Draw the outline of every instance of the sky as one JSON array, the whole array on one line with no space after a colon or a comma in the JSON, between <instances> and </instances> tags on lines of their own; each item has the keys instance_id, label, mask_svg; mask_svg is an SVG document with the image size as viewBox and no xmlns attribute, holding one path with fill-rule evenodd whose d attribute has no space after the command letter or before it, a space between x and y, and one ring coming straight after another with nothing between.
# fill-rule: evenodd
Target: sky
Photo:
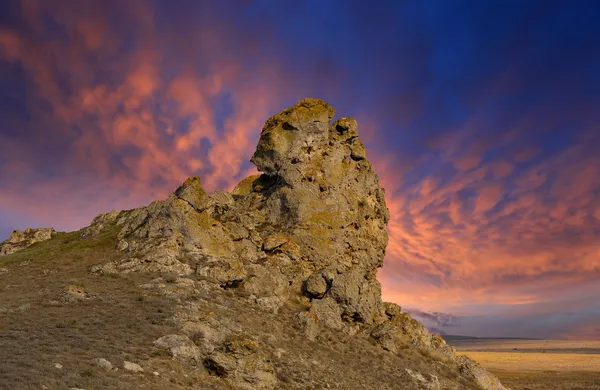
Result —
<instances>
[{"instance_id":1,"label":"sky","mask_svg":"<svg viewBox=\"0 0 600 390\"><path fill-rule=\"evenodd\" d=\"M249 163L265 119L307 97L321 98L336 108L338 116L356 117L362 141L384 188L391 217L385 265L378 274L385 300L397 303L436 332L476 336L600 339L600 178L600 3L596 1L469 0L345 1L228 0L218 1L9 0L0 2L0 241L14 229L54 226L57 230L76 230L89 224L95 215L113 209L131 209L165 197L189 176L200 175L206 190L229 189L256 169Z\"/></svg>"}]
</instances>

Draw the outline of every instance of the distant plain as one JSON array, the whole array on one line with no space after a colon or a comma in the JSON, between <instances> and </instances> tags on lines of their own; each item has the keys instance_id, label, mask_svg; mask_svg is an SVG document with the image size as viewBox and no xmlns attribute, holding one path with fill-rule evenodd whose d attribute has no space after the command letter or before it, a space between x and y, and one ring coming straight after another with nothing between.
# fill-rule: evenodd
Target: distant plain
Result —
<instances>
[{"instance_id":1,"label":"distant plain","mask_svg":"<svg viewBox=\"0 0 600 390\"><path fill-rule=\"evenodd\" d=\"M539 390L543 389L570 390L600 390L600 341L556 340L457 338L450 336L447 342L456 347L458 354L466 355L474 359L487 369L496 374L505 386L513 390Z\"/></svg>"}]
</instances>

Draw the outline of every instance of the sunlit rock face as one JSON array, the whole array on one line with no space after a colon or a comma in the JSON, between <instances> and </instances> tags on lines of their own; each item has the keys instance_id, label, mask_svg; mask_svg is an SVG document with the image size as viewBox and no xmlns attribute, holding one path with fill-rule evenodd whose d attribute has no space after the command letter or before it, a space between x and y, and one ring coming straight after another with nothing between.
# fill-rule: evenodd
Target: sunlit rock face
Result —
<instances>
[{"instance_id":1,"label":"sunlit rock face","mask_svg":"<svg viewBox=\"0 0 600 390\"><path fill-rule=\"evenodd\" d=\"M186 274L196 272L200 275L214 278L224 285L239 285L256 293L260 275L280 275L281 286L270 292L282 303L290 296L304 297L312 301L316 311L322 311L323 302L347 324L375 324L385 319L380 293L381 289L375 277L377 268L382 266L388 238L386 228L389 217L382 188L366 156L365 149L358 136L356 120L343 117L332 123L335 110L322 100L306 99L268 119L262 130L256 151L251 160L263 174L244 179L231 194L220 190L210 195L205 192L198 177L191 177L167 199L139 209L99 216L85 234L92 235L96 224L116 223L120 228L117 245L129 257L123 261L95 267L96 272L169 271ZM320 280L322 291L314 295L306 280Z\"/></svg>"},{"instance_id":2,"label":"sunlit rock face","mask_svg":"<svg viewBox=\"0 0 600 390\"><path fill-rule=\"evenodd\" d=\"M51 239L53 233L55 232L53 228L28 228L23 231L16 230L11 233L8 239L0 244L0 256L17 252L26 248L36 243Z\"/></svg>"},{"instance_id":3,"label":"sunlit rock face","mask_svg":"<svg viewBox=\"0 0 600 390\"><path fill-rule=\"evenodd\" d=\"M382 266L388 239L386 228L389 218L384 191L380 186L358 135L356 120L346 117L332 121L335 111L329 104L317 99L306 99L268 119L263 127L256 150L251 160L262 173L242 180L231 193L222 190L208 195L202 187L200 177L191 177L166 199L141 208L98 216L84 232L84 237L93 236L109 226L118 230L116 246L124 255L122 260L92 267L94 273L167 272L191 276L218 288L234 290L250 299L264 311L276 313L285 305L292 325L314 341L324 329L333 329L348 335L368 338L392 354L408 346L432 352L441 359L446 359L459 371L454 352L441 337L431 334L396 305L382 303L380 285L375 276L378 268ZM234 368L244 366L227 349L212 345L201 353L206 364L219 372L237 372ZM246 374L258 379L253 388L272 388L276 385L268 364L260 360L261 371ZM243 389L246 385L231 373L228 379L234 387Z\"/></svg>"}]
</instances>

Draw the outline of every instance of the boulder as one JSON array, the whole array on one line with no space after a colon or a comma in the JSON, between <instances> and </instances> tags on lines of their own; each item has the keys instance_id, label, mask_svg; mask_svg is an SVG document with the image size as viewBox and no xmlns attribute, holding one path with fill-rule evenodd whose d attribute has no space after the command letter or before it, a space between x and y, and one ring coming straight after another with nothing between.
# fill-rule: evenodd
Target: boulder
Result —
<instances>
[{"instance_id":1,"label":"boulder","mask_svg":"<svg viewBox=\"0 0 600 390\"><path fill-rule=\"evenodd\" d=\"M112 371L116 369L111 362L104 358L97 358L95 359L94 360L94 364L98 367L107 371Z\"/></svg>"},{"instance_id":2,"label":"boulder","mask_svg":"<svg viewBox=\"0 0 600 390\"><path fill-rule=\"evenodd\" d=\"M145 371L144 370L139 364L127 361L124 361L123 364L123 368L124 370L136 373L140 373Z\"/></svg>"}]
</instances>

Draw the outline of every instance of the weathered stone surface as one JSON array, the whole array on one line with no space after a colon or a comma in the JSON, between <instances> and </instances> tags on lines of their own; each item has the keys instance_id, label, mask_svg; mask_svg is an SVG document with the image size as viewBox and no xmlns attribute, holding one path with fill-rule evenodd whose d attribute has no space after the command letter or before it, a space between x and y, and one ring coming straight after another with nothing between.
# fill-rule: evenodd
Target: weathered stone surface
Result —
<instances>
[{"instance_id":1,"label":"weathered stone surface","mask_svg":"<svg viewBox=\"0 0 600 390\"><path fill-rule=\"evenodd\" d=\"M263 245L263 249L266 251L272 251L282 246L290 241L291 239L290 237L284 234L280 233L276 233L269 236L264 240Z\"/></svg>"},{"instance_id":2,"label":"weathered stone surface","mask_svg":"<svg viewBox=\"0 0 600 390\"><path fill-rule=\"evenodd\" d=\"M123 364L123 369L127 371L138 373L144 372L144 370L139 364L127 361L124 361Z\"/></svg>"},{"instance_id":3,"label":"weathered stone surface","mask_svg":"<svg viewBox=\"0 0 600 390\"><path fill-rule=\"evenodd\" d=\"M239 224L231 222L229 222L224 225L227 227L230 236L233 241L237 241L241 240L246 239L249 237L249 231Z\"/></svg>"},{"instance_id":4,"label":"weathered stone surface","mask_svg":"<svg viewBox=\"0 0 600 390\"><path fill-rule=\"evenodd\" d=\"M8 239L0 244L0 256L6 255L20 251L36 243L49 240L55 232L53 228L35 228L37 229L28 228L23 231L16 230L11 233Z\"/></svg>"},{"instance_id":5,"label":"weathered stone surface","mask_svg":"<svg viewBox=\"0 0 600 390\"><path fill-rule=\"evenodd\" d=\"M458 356L457 361L459 364L460 369L460 373L465 376L473 378L483 389L490 390L507 390L502 385L498 379L498 378L493 375L487 371L476 362L468 357L466 356Z\"/></svg>"},{"instance_id":6,"label":"weathered stone surface","mask_svg":"<svg viewBox=\"0 0 600 390\"><path fill-rule=\"evenodd\" d=\"M210 206L209 205L210 199L208 195L204 190L201 185L201 180L198 176L194 176L189 178L184 182L182 186L175 191L175 195L179 198L185 201L197 211L201 212Z\"/></svg>"},{"instance_id":7,"label":"weathered stone surface","mask_svg":"<svg viewBox=\"0 0 600 390\"><path fill-rule=\"evenodd\" d=\"M409 344L419 349L434 352L451 359L455 359L455 352L451 346L447 345L441 336L435 334L431 334L421 323L411 318L409 314L400 311L393 305L387 304L386 312L388 320L378 325L372 330L371 335L383 348L391 352L395 353L404 345Z\"/></svg>"},{"instance_id":8,"label":"weathered stone surface","mask_svg":"<svg viewBox=\"0 0 600 390\"><path fill-rule=\"evenodd\" d=\"M270 297L265 297L257 298L256 301L258 305L262 310L273 313L277 313L279 309L283 304L283 303L279 297L275 296L268 296Z\"/></svg>"},{"instance_id":9,"label":"weathered stone surface","mask_svg":"<svg viewBox=\"0 0 600 390\"><path fill-rule=\"evenodd\" d=\"M342 310L341 308L334 299L330 297L325 297L327 298L316 300L314 301L311 308L311 312L315 314L318 323L323 325L329 328L337 330L342 329L344 325L342 319Z\"/></svg>"},{"instance_id":10,"label":"weathered stone surface","mask_svg":"<svg viewBox=\"0 0 600 390\"><path fill-rule=\"evenodd\" d=\"M296 314L293 319L293 325L297 328L301 330L306 338L314 341L321 332L318 315L313 311L304 311Z\"/></svg>"},{"instance_id":11,"label":"weathered stone surface","mask_svg":"<svg viewBox=\"0 0 600 390\"><path fill-rule=\"evenodd\" d=\"M108 228L111 224L115 223L116 219L118 218L119 212L115 210L106 213L102 213L95 217L90 225L84 229L80 237L84 239L91 237L99 235L104 229Z\"/></svg>"},{"instance_id":12,"label":"weathered stone surface","mask_svg":"<svg viewBox=\"0 0 600 390\"><path fill-rule=\"evenodd\" d=\"M409 369L405 369L405 371L408 375L410 379L420 386L428 390L441 390L439 379L434 375L428 375L429 378L427 379L420 373Z\"/></svg>"},{"instance_id":13,"label":"weathered stone surface","mask_svg":"<svg viewBox=\"0 0 600 390\"><path fill-rule=\"evenodd\" d=\"M248 269L248 276L244 282L243 286L244 290L259 297L277 296L285 300L286 292L289 286L288 278L276 268L262 265L251 265L247 267Z\"/></svg>"},{"instance_id":14,"label":"weathered stone surface","mask_svg":"<svg viewBox=\"0 0 600 390\"><path fill-rule=\"evenodd\" d=\"M214 348L210 343L202 343L202 349L186 336L184 335L171 334L171 335L162 336L153 343L157 348L168 349L174 357L185 360L198 360L203 358L207 354L213 352Z\"/></svg>"},{"instance_id":15,"label":"weathered stone surface","mask_svg":"<svg viewBox=\"0 0 600 390\"><path fill-rule=\"evenodd\" d=\"M321 299L328 292L334 279L337 274L336 270L331 268L317 271L310 275L304 282L303 287L303 291L306 296L310 298L316 298Z\"/></svg>"},{"instance_id":16,"label":"weathered stone surface","mask_svg":"<svg viewBox=\"0 0 600 390\"><path fill-rule=\"evenodd\" d=\"M388 302L384 302L383 305L385 313L389 320L391 320L396 317L400 316L402 312L402 310L400 306L394 303Z\"/></svg>"},{"instance_id":17,"label":"weathered stone surface","mask_svg":"<svg viewBox=\"0 0 600 390\"><path fill-rule=\"evenodd\" d=\"M209 256L203 264L198 266L196 273L201 276L210 278L215 280L224 287L231 287L236 286L244 280L246 276L246 270L241 260Z\"/></svg>"},{"instance_id":18,"label":"weathered stone surface","mask_svg":"<svg viewBox=\"0 0 600 390\"><path fill-rule=\"evenodd\" d=\"M59 296L58 301L65 304L70 303L91 299L92 295L85 291L84 287L80 285L68 285L63 288L63 293Z\"/></svg>"},{"instance_id":19,"label":"weathered stone surface","mask_svg":"<svg viewBox=\"0 0 600 390\"><path fill-rule=\"evenodd\" d=\"M216 351L207 358L204 363L205 367L210 371L221 377L235 389L259 389L263 390L274 389L277 384L277 378L273 367L268 356L264 352L260 344L250 339L240 339L227 342L222 350Z\"/></svg>"},{"instance_id":20,"label":"weathered stone surface","mask_svg":"<svg viewBox=\"0 0 600 390\"><path fill-rule=\"evenodd\" d=\"M111 362L104 358L97 358L95 359L94 360L94 364L98 367L108 371L112 371L116 369Z\"/></svg>"},{"instance_id":21,"label":"weathered stone surface","mask_svg":"<svg viewBox=\"0 0 600 390\"><path fill-rule=\"evenodd\" d=\"M262 175L253 175L247 177L237 184L233 191L232 190L232 195L245 196L249 194L252 191L254 182Z\"/></svg>"}]
</instances>

